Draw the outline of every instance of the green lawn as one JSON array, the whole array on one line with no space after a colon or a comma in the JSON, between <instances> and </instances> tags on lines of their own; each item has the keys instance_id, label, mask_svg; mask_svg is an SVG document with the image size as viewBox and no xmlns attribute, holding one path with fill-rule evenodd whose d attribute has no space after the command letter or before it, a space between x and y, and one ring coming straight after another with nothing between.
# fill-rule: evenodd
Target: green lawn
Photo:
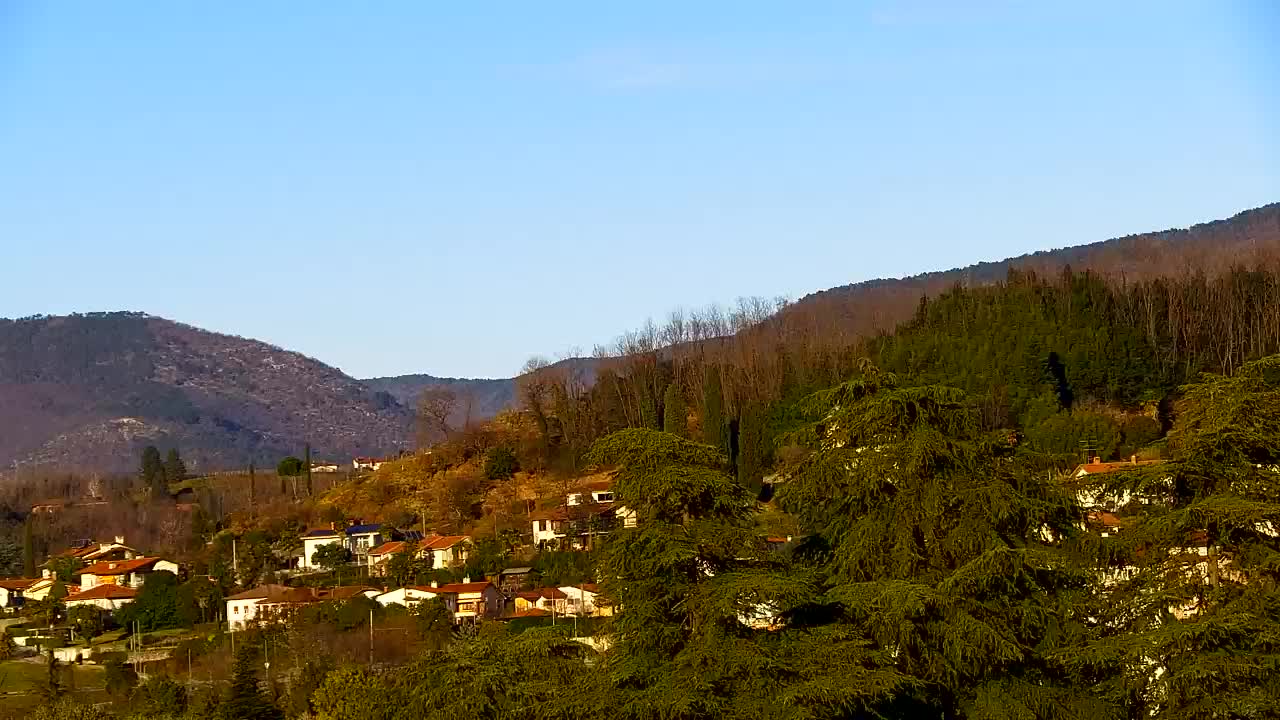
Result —
<instances>
[{"instance_id":1,"label":"green lawn","mask_svg":"<svg viewBox=\"0 0 1280 720\"><path fill-rule=\"evenodd\" d=\"M0 662L0 692L7 693L32 691L45 679L47 670L44 660L33 662L19 660ZM94 665L63 665L64 669L69 667L73 675L76 690L100 689L105 686L105 668Z\"/></svg>"}]
</instances>

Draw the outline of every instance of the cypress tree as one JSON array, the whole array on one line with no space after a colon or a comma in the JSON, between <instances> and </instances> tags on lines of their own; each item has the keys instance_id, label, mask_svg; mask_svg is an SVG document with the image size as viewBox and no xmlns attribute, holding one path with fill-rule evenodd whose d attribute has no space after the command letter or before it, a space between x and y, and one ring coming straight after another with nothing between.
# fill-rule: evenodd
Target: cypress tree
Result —
<instances>
[{"instance_id":1,"label":"cypress tree","mask_svg":"<svg viewBox=\"0 0 1280 720\"><path fill-rule=\"evenodd\" d=\"M1087 645L1080 609L1089 596L1091 569L1074 560L1082 513L1060 487L1021 469L1005 436L980 432L976 410L959 390L939 386L901 387L893 376L864 363L860 377L801 402L811 422L788 439L811 450L792 470L777 494L780 505L797 516L808 535L799 552L822 581L825 592L808 614L817 627L864 641L882 665L909 678L913 689L880 710L899 716L927 718L1107 716L1112 708L1093 695L1083 676L1067 663ZM835 667L813 683L827 689L842 682L842 669Z\"/></svg>"},{"instance_id":2,"label":"cypress tree","mask_svg":"<svg viewBox=\"0 0 1280 720\"><path fill-rule=\"evenodd\" d=\"M168 451L164 464L164 475L167 483L176 483L185 480L188 474L185 464L181 458L179 452L175 447Z\"/></svg>"},{"instance_id":3,"label":"cypress tree","mask_svg":"<svg viewBox=\"0 0 1280 720\"><path fill-rule=\"evenodd\" d=\"M259 683L256 667L256 654L252 646L242 645L236 653L228 695L219 710L222 717L237 720L282 720L283 712L271 702L259 688Z\"/></svg>"},{"instance_id":4,"label":"cypress tree","mask_svg":"<svg viewBox=\"0 0 1280 720\"><path fill-rule=\"evenodd\" d=\"M250 504L252 507L256 502L256 471L254 463L251 461L248 468Z\"/></svg>"},{"instance_id":5,"label":"cypress tree","mask_svg":"<svg viewBox=\"0 0 1280 720\"><path fill-rule=\"evenodd\" d=\"M310 443L306 443L304 451L304 459L306 478L306 492L308 497L313 496L312 464Z\"/></svg>"},{"instance_id":6,"label":"cypress tree","mask_svg":"<svg viewBox=\"0 0 1280 720\"><path fill-rule=\"evenodd\" d=\"M165 468L158 448L152 445L144 447L141 456L141 461L139 474L143 487L151 490L154 496L158 488L161 493L167 493L167 488L165 484Z\"/></svg>"},{"instance_id":7,"label":"cypress tree","mask_svg":"<svg viewBox=\"0 0 1280 720\"><path fill-rule=\"evenodd\" d=\"M668 385L664 396L663 411L664 422L663 427L664 431L681 437L687 437L687 408L680 385L675 381Z\"/></svg>"},{"instance_id":8,"label":"cypress tree","mask_svg":"<svg viewBox=\"0 0 1280 720\"><path fill-rule=\"evenodd\" d=\"M757 495L762 487L765 457L764 418L759 405L755 403L748 403L743 407L738 423L738 429L736 461L736 471L738 483Z\"/></svg>"},{"instance_id":9,"label":"cypress tree","mask_svg":"<svg viewBox=\"0 0 1280 720\"><path fill-rule=\"evenodd\" d=\"M36 577L36 568L34 544L32 524L33 519L29 516L24 523L23 530L23 569L24 577L28 578L32 578Z\"/></svg>"},{"instance_id":10,"label":"cypress tree","mask_svg":"<svg viewBox=\"0 0 1280 720\"><path fill-rule=\"evenodd\" d=\"M1280 355L1245 364L1231 377L1205 375L1200 382L1185 387L1169 442L1170 460L1107 478L1093 490L1127 516L1121 531L1108 538L1112 568L1100 612L1115 679L1106 685L1114 696L1131 702L1133 716L1175 720L1216 717L1251 718L1271 717L1280 703L1280 516Z\"/></svg>"},{"instance_id":11,"label":"cypress tree","mask_svg":"<svg viewBox=\"0 0 1280 720\"><path fill-rule=\"evenodd\" d=\"M707 367L705 371L702 405L702 438L704 443L717 448L723 452L727 452L727 444L725 435L726 429L723 394L721 383L720 369L713 365Z\"/></svg>"}]
</instances>

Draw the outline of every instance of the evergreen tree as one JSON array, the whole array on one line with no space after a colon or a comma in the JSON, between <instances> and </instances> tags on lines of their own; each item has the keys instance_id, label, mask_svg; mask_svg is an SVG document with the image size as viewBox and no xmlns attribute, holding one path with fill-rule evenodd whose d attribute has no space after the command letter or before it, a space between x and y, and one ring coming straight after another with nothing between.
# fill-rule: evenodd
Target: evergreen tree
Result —
<instances>
[{"instance_id":1,"label":"evergreen tree","mask_svg":"<svg viewBox=\"0 0 1280 720\"><path fill-rule=\"evenodd\" d=\"M682 390L679 383L671 382L667 387L664 395L663 410L663 431L682 437L687 437L687 408Z\"/></svg>"},{"instance_id":2,"label":"evergreen tree","mask_svg":"<svg viewBox=\"0 0 1280 720\"><path fill-rule=\"evenodd\" d=\"M641 427L648 429L660 429L662 426L662 419L659 413L656 399L654 395L648 387L640 387L639 392L640 416Z\"/></svg>"},{"instance_id":3,"label":"evergreen tree","mask_svg":"<svg viewBox=\"0 0 1280 720\"><path fill-rule=\"evenodd\" d=\"M1124 529L1110 537L1112 573L1103 602L1102 626L1117 673L1109 691L1131 704L1133 716L1161 720L1274 717L1280 702L1280 518L1280 356L1272 356L1243 366L1232 377L1208 376L1186 387L1169 440L1170 462L1145 466L1108 480L1095 487L1104 502L1110 501L1128 516Z\"/></svg>"},{"instance_id":4,"label":"evergreen tree","mask_svg":"<svg viewBox=\"0 0 1280 720\"><path fill-rule=\"evenodd\" d=\"M164 464L164 474L165 478L168 483L177 483L186 479L188 474L185 464L177 448L172 448L168 451Z\"/></svg>"},{"instance_id":5,"label":"evergreen tree","mask_svg":"<svg viewBox=\"0 0 1280 720\"><path fill-rule=\"evenodd\" d=\"M742 409L738 423L737 452L735 458L737 481L754 494L760 493L765 469L765 453L764 420L762 410L757 403L748 403Z\"/></svg>"},{"instance_id":6,"label":"evergreen tree","mask_svg":"<svg viewBox=\"0 0 1280 720\"><path fill-rule=\"evenodd\" d=\"M255 464L251 461L248 467L249 489L250 503L251 507L256 505L256 471Z\"/></svg>"},{"instance_id":7,"label":"evergreen tree","mask_svg":"<svg viewBox=\"0 0 1280 720\"><path fill-rule=\"evenodd\" d=\"M786 705L777 701L792 673L774 637L752 618L776 614L796 594L804 594L803 585L772 575L763 559L763 545L753 528L754 498L728 474L726 458L715 448L654 431L635 429L617 432L597 442L589 456L590 463L616 466L614 490L619 503L636 514L636 526L613 532L605 543L599 570L604 595L622 609L613 619L610 636L613 644L605 660L611 704L629 718L769 718L786 712ZM845 680L862 679L854 671Z\"/></svg>"},{"instance_id":8,"label":"evergreen tree","mask_svg":"<svg viewBox=\"0 0 1280 720\"><path fill-rule=\"evenodd\" d=\"M705 444L713 446L723 452L728 452L727 444L725 435L726 429L723 394L720 371L717 366L711 365L706 368L705 372L701 419L702 429L702 439Z\"/></svg>"},{"instance_id":9,"label":"evergreen tree","mask_svg":"<svg viewBox=\"0 0 1280 720\"><path fill-rule=\"evenodd\" d=\"M151 490L154 498L167 493L167 487L165 483L165 468L158 448L152 445L144 447L141 455L140 472L140 479L143 487Z\"/></svg>"},{"instance_id":10,"label":"evergreen tree","mask_svg":"<svg viewBox=\"0 0 1280 720\"><path fill-rule=\"evenodd\" d=\"M913 689L879 710L915 718L1015 718L1106 717L1112 708L1094 697L1085 681L1068 662L1087 642L1076 608L1088 599L1090 569L1073 560L1081 514L1060 487L1021 469L1004 434L988 436L979 431L976 411L959 390L940 386L900 387L893 376L864 364L860 377L802 402L812 422L789 438L811 450L790 472L777 497L784 508L797 515L808 535L801 553L824 580L825 595L810 611L831 632L842 631L866 641L888 667L909 678ZM825 683L838 682L842 671L834 666Z\"/></svg>"},{"instance_id":11,"label":"evergreen tree","mask_svg":"<svg viewBox=\"0 0 1280 720\"><path fill-rule=\"evenodd\" d=\"M34 543L32 526L33 518L29 516L25 521L23 525L23 571L24 577L31 578L36 577L36 567Z\"/></svg>"},{"instance_id":12,"label":"evergreen tree","mask_svg":"<svg viewBox=\"0 0 1280 720\"><path fill-rule=\"evenodd\" d=\"M232 672L231 684L226 698L219 708L219 720L283 720L283 714L260 689L257 671L257 658L255 650L252 646L242 645L237 651Z\"/></svg>"}]
</instances>

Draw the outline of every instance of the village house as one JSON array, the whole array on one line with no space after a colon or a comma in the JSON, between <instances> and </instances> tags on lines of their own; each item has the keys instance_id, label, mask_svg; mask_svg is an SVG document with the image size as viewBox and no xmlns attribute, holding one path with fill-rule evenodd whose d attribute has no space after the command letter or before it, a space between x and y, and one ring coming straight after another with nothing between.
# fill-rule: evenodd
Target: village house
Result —
<instances>
[{"instance_id":1,"label":"village house","mask_svg":"<svg viewBox=\"0 0 1280 720\"><path fill-rule=\"evenodd\" d=\"M527 586L532 579L533 567L516 567L503 569L499 574L499 590L507 597L513 597Z\"/></svg>"},{"instance_id":2,"label":"village house","mask_svg":"<svg viewBox=\"0 0 1280 720\"><path fill-rule=\"evenodd\" d=\"M68 610L75 607L85 605L94 606L109 612L113 612L123 606L134 601L138 593L136 588L125 585L103 583L77 593L71 594L64 599L64 603Z\"/></svg>"},{"instance_id":3,"label":"village house","mask_svg":"<svg viewBox=\"0 0 1280 720\"><path fill-rule=\"evenodd\" d=\"M380 577L385 576L387 569L387 564L394 555L405 551L408 544L404 541L389 541L369 550L366 554L366 563L370 576ZM419 549L416 554L421 557L424 551Z\"/></svg>"},{"instance_id":4,"label":"village house","mask_svg":"<svg viewBox=\"0 0 1280 720\"><path fill-rule=\"evenodd\" d=\"M442 600L451 613L456 613L458 609L458 599L456 593L448 592L434 583L428 586L411 586L393 589L378 595L373 599L381 605L385 606L396 604L411 608L425 600L438 599Z\"/></svg>"},{"instance_id":5,"label":"village house","mask_svg":"<svg viewBox=\"0 0 1280 720\"><path fill-rule=\"evenodd\" d=\"M296 588L275 584L264 584L226 598L226 617L231 631L242 630L255 621L266 622L282 618L291 611L308 605L325 602L344 602L359 596L374 597L382 590L371 586L344 586L333 588Z\"/></svg>"},{"instance_id":6,"label":"village house","mask_svg":"<svg viewBox=\"0 0 1280 720\"><path fill-rule=\"evenodd\" d=\"M334 463L312 463L311 470L314 473L337 473L340 469L338 464Z\"/></svg>"},{"instance_id":7,"label":"village house","mask_svg":"<svg viewBox=\"0 0 1280 720\"><path fill-rule=\"evenodd\" d=\"M330 544L343 544L343 536L334 528L325 528L308 530L301 538L303 545L302 556L299 562L299 567L305 569L313 569L318 567L313 560L315 552L322 546Z\"/></svg>"},{"instance_id":8,"label":"village house","mask_svg":"<svg viewBox=\"0 0 1280 720\"><path fill-rule=\"evenodd\" d=\"M24 602L37 601L42 601L46 599L52 589L59 581L53 577L44 577L31 584L23 593ZM67 583L63 583L63 587L69 595L77 593L81 591L81 586L77 584Z\"/></svg>"},{"instance_id":9,"label":"village house","mask_svg":"<svg viewBox=\"0 0 1280 720\"><path fill-rule=\"evenodd\" d=\"M379 523L369 523L365 524L353 524L344 530L346 537L346 546L357 558L363 558L369 550L383 543L386 539L383 525Z\"/></svg>"},{"instance_id":10,"label":"village house","mask_svg":"<svg viewBox=\"0 0 1280 720\"><path fill-rule=\"evenodd\" d=\"M353 469L357 471L375 471L379 469L385 461L383 460L371 457L357 457L352 460Z\"/></svg>"},{"instance_id":11,"label":"village house","mask_svg":"<svg viewBox=\"0 0 1280 720\"><path fill-rule=\"evenodd\" d=\"M81 540L70 548L50 557L42 566L42 577L52 577L54 573L53 568L55 561L65 558L70 558L76 561L82 566L91 565L100 561L113 560L130 560L142 555L137 550L124 544L124 536L116 536L112 542L96 542L89 540Z\"/></svg>"},{"instance_id":12,"label":"village house","mask_svg":"<svg viewBox=\"0 0 1280 720\"><path fill-rule=\"evenodd\" d=\"M177 575L179 567L176 563L159 557L136 557L129 560L111 560L101 561L84 568L80 573L82 589L87 590L99 585L108 584L138 588L142 585L146 576L154 572L167 571Z\"/></svg>"},{"instance_id":13,"label":"village house","mask_svg":"<svg viewBox=\"0 0 1280 720\"><path fill-rule=\"evenodd\" d=\"M558 588L566 597L566 609L571 614L595 616L609 616L613 615L613 609L600 597L599 588L596 584L583 584L575 586L562 586Z\"/></svg>"},{"instance_id":14,"label":"village house","mask_svg":"<svg viewBox=\"0 0 1280 720\"><path fill-rule=\"evenodd\" d=\"M534 546L558 545L565 548L588 549L593 546L595 536L606 534L619 527L636 527L635 512L616 503L612 489L613 481L608 479L586 483L566 495L564 506L530 513Z\"/></svg>"},{"instance_id":15,"label":"village house","mask_svg":"<svg viewBox=\"0 0 1280 720\"><path fill-rule=\"evenodd\" d=\"M24 592L40 579L34 578L8 578L0 580L0 607L8 609L21 607L24 603Z\"/></svg>"},{"instance_id":16,"label":"village house","mask_svg":"<svg viewBox=\"0 0 1280 720\"><path fill-rule=\"evenodd\" d=\"M470 555L472 540L470 536L464 535L454 535L450 536L430 536L421 544L425 551L430 553L432 557L432 568L448 568L460 566L466 563Z\"/></svg>"},{"instance_id":17,"label":"village house","mask_svg":"<svg viewBox=\"0 0 1280 720\"><path fill-rule=\"evenodd\" d=\"M517 592L514 601L514 607L516 615L524 617L533 616L528 612L534 610L546 612L547 614L562 615L568 614L568 596L561 588L547 587Z\"/></svg>"},{"instance_id":18,"label":"village house","mask_svg":"<svg viewBox=\"0 0 1280 720\"><path fill-rule=\"evenodd\" d=\"M439 586L439 592L455 594L456 598L456 608L453 612L455 622L474 621L485 619L495 619L503 615L504 599L497 587L488 581L470 582L469 578L464 578L463 582Z\"/></svg>"}]
</instances>

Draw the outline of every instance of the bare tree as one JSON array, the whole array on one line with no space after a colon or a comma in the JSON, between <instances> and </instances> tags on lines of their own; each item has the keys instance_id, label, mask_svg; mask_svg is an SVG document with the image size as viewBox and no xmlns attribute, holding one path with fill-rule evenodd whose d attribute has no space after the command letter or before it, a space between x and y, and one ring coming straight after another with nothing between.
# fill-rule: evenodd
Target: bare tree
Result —
<instances>
[{"instance_id":1,"label":"bare tree","mask_svg":"<svg viewBox=\"0 0 1280 720\"><path fill-rule=\"evenodd\" d=\"M419 397L417 409L419 430L419 446L425 447L447 438L451 429L450 420L458 401L455 392L445 387L437 386L425 389Z\"/></svg>"}]
</instances>

